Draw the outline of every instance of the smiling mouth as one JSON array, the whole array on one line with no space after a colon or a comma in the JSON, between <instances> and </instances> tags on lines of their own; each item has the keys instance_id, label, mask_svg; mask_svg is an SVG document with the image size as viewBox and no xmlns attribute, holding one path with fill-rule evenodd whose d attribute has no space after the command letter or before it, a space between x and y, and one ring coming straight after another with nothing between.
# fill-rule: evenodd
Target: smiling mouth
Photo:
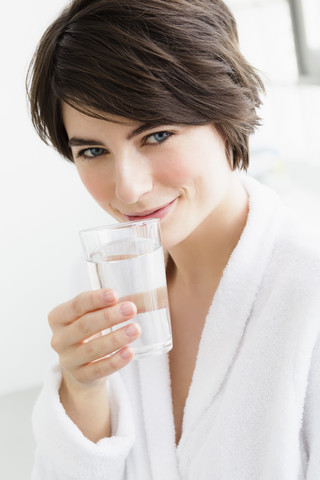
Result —
<instances>
[{"instance_id":1,"label":"smiling mouth","mask_svg":"<svg viewBox=\"0 0 320 480\"><path fill-rule=\"evenodd\" d=\"M164 206L154 210L150 210L133 214L134 215L128 215L124 214L125 217L127 221L133 221L149 219L156 218L162 219L163 218L168 214L174 204L176 200L175 198L173 201L169 203Z\"/></svg>"}]
</instances>

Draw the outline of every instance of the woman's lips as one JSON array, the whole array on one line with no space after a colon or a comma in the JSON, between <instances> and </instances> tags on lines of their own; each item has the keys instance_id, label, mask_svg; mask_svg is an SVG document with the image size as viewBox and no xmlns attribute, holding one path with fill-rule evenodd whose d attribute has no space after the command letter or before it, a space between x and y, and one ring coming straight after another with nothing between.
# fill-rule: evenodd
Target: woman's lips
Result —
<instances>
[{"instance_id":1,"label":"woman's lips","mask_svg":"<svg viewBox=\"0 0 320 480\"><path fill-rule=\"evenodd\" d=\"M143 212L138 214L132 215L125 215L125 218L129 221L138 221L156 218L162 219L163 218L168 214L176 200L176 199L164 206L149 213L145 213Z\"/></svg>"}]
</instances>

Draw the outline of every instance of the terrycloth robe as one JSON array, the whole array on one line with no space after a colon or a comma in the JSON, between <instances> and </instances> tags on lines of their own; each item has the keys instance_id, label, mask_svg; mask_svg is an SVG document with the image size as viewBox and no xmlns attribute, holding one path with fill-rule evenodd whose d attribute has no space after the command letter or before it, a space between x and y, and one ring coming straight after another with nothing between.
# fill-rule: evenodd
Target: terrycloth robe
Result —
<instances>
[{"instance_id":1,"label":"terrycloth robe","mask_svg":"<svg viewBox=\"0 0 320 480\"><path fill-rule=\"evenodd\" d=\"M33 476L35 480L320 480L320 246L301 224L295 222L276 194L248 176L242 179L249 195L249 214L245 229L226 267L208 313L200 342L196 364L184 411L182 436L179 444L175 445L168 354L133 362L109 378L106 384L111 403L112 437L102 439L96 444L86 439L65 413L58 396L61 374L58 363L51 366L34 410L33 421L37 450Z\"/></svg>"}]
</instances>

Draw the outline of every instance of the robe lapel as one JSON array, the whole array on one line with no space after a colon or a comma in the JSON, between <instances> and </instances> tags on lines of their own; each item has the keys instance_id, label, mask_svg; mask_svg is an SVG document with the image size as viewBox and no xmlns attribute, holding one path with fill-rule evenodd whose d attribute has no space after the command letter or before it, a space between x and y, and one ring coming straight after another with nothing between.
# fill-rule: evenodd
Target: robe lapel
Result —
<instances>
[{"instance_id":1,"label":"robe lapel","mask_svg":"<svg viewBox=\"0 0 320 480\"><path fill-rule=\"evenodd\" d=\"M175 436L172 406L168 355L164 354L158 356L142 359L137 362L137 365L140 377L141 393L141 400L143 408L143 413L148 451L150 460L152 475L152 480L179 480L177 464L175 444Z\"/></svg>"},{"instance_id":2,"label":"robe lapel","mask_svg":"<svg viewBox=\"0 0 320 480\"><path fill-rule=\"evenodd\" d=\"M236 356L258 290L267 264L273 251L275 237L282 218L281 204L276 194L249 177L242 180L249 195L249 211L247 224L238 243L226 267L210 308L200 342L197 360L188 396L185 405L182 436L178 448L191 438L193 429L200 417L210 405L221 387Z\"/></svg>"}]
</instances>

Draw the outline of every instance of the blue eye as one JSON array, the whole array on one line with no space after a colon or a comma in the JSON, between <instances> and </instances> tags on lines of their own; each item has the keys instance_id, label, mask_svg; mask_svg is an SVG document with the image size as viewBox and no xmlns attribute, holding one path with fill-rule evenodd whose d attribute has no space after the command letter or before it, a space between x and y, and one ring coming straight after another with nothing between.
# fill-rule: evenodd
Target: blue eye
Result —
<instances>
[{"instance_id":1,"label":"blue eye","mask_svg":"<svg viewBox=\"0 0 320 480\"><path fill-rule=\"evenodd\" d=\"M83 156L89 158L95 158L105 153L105 149L101 148L90 148L85 150L79 153L79 156Z\"/></svg>"},{"instance_id":2,"label":"blue eye","mask_svg":"<svg viewBox=\"0 0 320 480\"><path fill-rule=\"evenodd\" d=\"M151 144L155 144L160 143L166 140L166 139L172 135L172 134L166 131L160 131L162 132L157 132L147 137L147 143Z\"/></svg>"}]
</instances>

